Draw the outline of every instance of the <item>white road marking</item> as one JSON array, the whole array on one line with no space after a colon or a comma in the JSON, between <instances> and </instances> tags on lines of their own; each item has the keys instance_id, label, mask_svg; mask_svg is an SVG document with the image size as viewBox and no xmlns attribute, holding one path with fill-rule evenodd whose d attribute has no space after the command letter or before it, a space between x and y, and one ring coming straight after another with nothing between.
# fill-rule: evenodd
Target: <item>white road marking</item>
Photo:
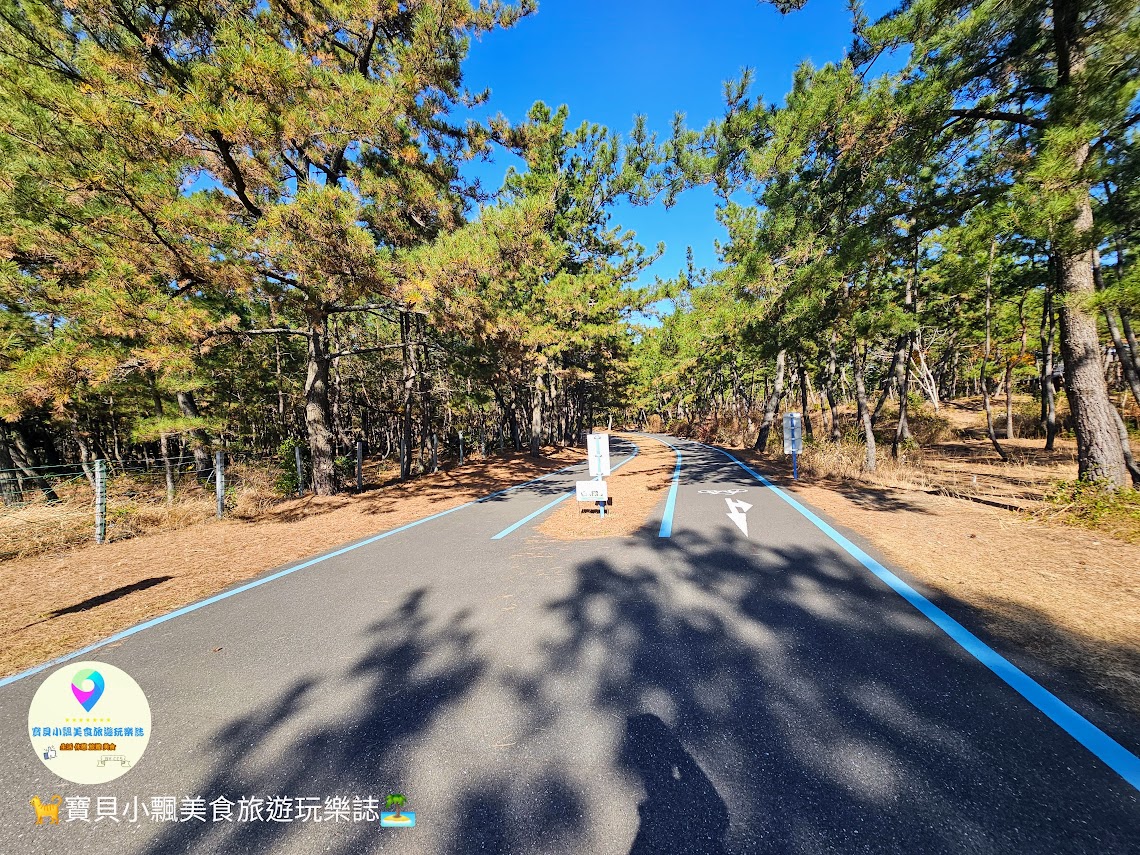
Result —
<instances>
[{"instance_id":1,"label":"white road marking","mask_svg":"<svg viewBox=\"0 0 1140 855\"><path fill-rule=\"evenodd\" d=\"M742 532L746 537L748 536L746 512L751 509L752 505L741 501L726 498L725 500L729 507L729 511L727 515Z\"/></svg>"}]
</instances>

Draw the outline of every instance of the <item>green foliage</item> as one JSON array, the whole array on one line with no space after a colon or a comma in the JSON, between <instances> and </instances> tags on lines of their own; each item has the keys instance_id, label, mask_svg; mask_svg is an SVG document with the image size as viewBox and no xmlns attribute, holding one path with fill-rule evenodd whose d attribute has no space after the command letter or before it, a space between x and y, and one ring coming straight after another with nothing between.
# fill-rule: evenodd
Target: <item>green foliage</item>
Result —
<instances>
[{"instance_id":1,"label":"green foliage","mask_svg":"<svg viewBox=\"0 0 1140 855\"><path fill-rule=\"evenodd\" d=\"M300 487L296 465L296 450L304 447L297 438L289 437L282 442L277 450L277 455L279 471L275 483L275 490L285 497L296 496Z\"/></svg>"},{"instance_id":2,"label":"green foliage","mask_svg":"<svg viewBox=\"0 0 1140 855\"><path fill-rule=\"evenodd\" d=\"M1057 520L1104 532L1131 543L1140 542L1140 490L1109 490L1104 483L1082 480L1058 482L1053 491L1047 498L1052 507L1040 515L1046 518Z\"/></svg>"}]
</instances>

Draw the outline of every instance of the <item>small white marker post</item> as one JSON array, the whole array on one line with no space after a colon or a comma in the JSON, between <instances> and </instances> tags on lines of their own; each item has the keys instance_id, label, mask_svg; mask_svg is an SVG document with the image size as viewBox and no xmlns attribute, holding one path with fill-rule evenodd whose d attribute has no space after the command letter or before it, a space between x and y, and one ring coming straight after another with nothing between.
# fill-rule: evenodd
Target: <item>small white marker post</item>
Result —
<instances>
[{"instance_id":1,"label":"small white marker post","mask_svg":"<svg viewBox=\"0 0 1140 855\"><path fill-rule=\"evenodd\" d=\"M798 481L798 454L802 452L802 438L801 413L789 412L784 414L783 425L784 454L791 454L793 461L793 479Z\"/></svg>"}]
</instances>

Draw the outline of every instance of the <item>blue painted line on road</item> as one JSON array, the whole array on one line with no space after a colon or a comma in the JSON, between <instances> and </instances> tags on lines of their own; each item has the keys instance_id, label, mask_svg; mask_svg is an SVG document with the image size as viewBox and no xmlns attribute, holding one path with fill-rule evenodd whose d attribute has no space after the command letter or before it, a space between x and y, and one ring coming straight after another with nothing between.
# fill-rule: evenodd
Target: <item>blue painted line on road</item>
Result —
<instances>
[{"instance_id":1,"label":"blue painted line on road","mask_svg":"<svg viewBox=\"0 0 1140 855\"><path fill-rule=\"evenodd\" d=\"M1140 791L1140 758L1098 728L998 653L940 608L850 541L812 511L729 453L714 446L705 446L723 454L771 490L913 606L953 640L1136 789Z\"/></svg>"},{"instance_id":2,"label":"blue painted line on road","mask_svg":"<svg viewBox=\"0 0 1140 855\"><path fill-rule=\"evenodd\" d=\"M664 513L659 532L659 537L666 538L671 537L673 520L680 473L682 466L682 454L678 448L666 442L676 453L676 464L670 488L667 497Z\"/></svg>"},{"instance_id":3,"label":"blue painted line on road","mask_svg":"<svg viewBox=\"0 0 1140 855\"><path fill-rule=\"evenodd\" d=\"M420 519L282 570L265 577L250 582L142 623L74 652L14 675L0 679L0 688L7 685L88 654L105 646L122 640L144 630L278 579L321 562L363 547L422 524L442 517L506 492L520 488L581 465L574 464L512 487Z\"/></svg>"},{"instance_id":4,"label":"blue painted line on road","mask_svg":"<svg viewBox=\"0 0 1140 855\"><path fill-rule=\"evenodd\" d=\"M565 493L541 508L529 514L493 536L493 540L502 539L533 519L537 517L566 499L575 494L574 490Z\"/></svg>"},{"instance_id":5,"label":"blue painted line on road","mask_svg":"<svg viewBox=\"0 0 1140 855\"><path fill-rule=\"evenodd\" d=\"M491 540L499 540L509 535L516 530L566 499L575 494L576 490L571 490L542 507L514 523L498 533L492 536ZM633 454L611 468L611 472L615 471L637 456L638 450L635 444Z\"/></svg>"}]
</instances>

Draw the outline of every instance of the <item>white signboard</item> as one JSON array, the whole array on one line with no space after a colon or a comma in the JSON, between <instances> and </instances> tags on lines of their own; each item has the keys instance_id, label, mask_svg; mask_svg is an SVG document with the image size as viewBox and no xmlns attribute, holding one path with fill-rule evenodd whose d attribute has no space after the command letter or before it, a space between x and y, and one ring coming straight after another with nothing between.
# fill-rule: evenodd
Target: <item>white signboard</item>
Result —
<instances>
[{"instance_id":1,"label":"white signboard","mask_svg":"<svg viewBox=\"0 0 1140 855\"><path fill-rule=\"evenodd\" d=\"M577 502L608 502L608 486L607 482L599 480L591 481L576 481Z\"/></svg>"},{"instance_id":2,"label":"white signboard","mask_svg":"<svg viewBox=\"0 0 1140 855\"><path fill-rule=\"evenodd\" d=\"M783 425L783 445L785 454L802 453L803 447L803 440L801 418L801 414L792 412L784 414Z\"/></svg>"},{"instance_id":3,"label":"white signboard","mask_svg":"<svg viewBox=\"0 0 1140 855\"><path fill-rule=\"evenodd\" d=\"M594 477L610 475L609 433L594 433L587 436L587 446L589 465L589 474Z\"/></svg>"}]
</instances>

